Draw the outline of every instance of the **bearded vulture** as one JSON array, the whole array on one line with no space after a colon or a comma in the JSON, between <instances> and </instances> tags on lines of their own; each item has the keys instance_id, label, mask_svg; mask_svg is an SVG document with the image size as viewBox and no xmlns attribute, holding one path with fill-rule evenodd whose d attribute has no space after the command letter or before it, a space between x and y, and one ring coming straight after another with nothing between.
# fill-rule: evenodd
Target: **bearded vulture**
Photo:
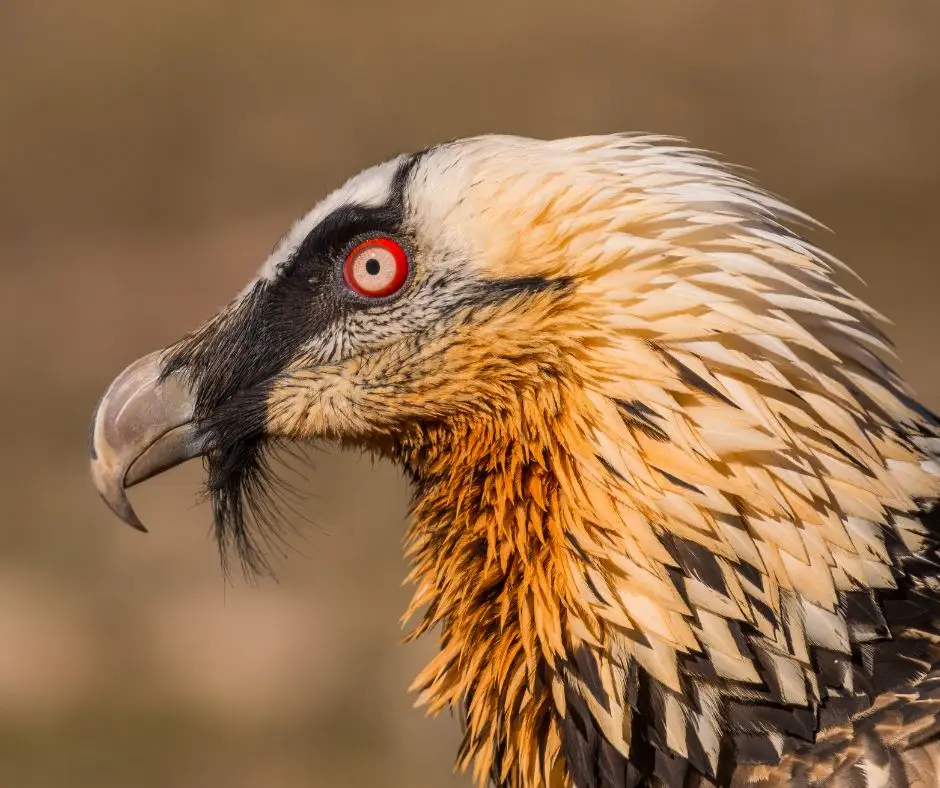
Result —
<instances>
[{"instance_id":1,"label":"bearded vulture","mask_svg":"<svg viewBox=\"0 0 940 788\"><path fill-rule=\"evenodd\" d=\"M90 447L93 482L116 515L142 530L124 489L187 459L203 456L219 549L253 570L264 568L264 541L277 524L270 453L285 441L325 441L391 459L407 472L414 490L407 554L412 564L414 636L435 629L441 648L413 684L431 713L452 709L465 730L457 761L480 784L516 788L611 788L625 786L868 786L872 788L940 786L940 424L889 365L892 346L879 326L883 317L835 281L842 264L796 231L812 221L705 154L669 137L609 135L547 141L497 135L463 139L393 159L358 174L293 225L242 293L183 340L132 363L107 389L92 420Z\"/></svg>"}]
</instances>

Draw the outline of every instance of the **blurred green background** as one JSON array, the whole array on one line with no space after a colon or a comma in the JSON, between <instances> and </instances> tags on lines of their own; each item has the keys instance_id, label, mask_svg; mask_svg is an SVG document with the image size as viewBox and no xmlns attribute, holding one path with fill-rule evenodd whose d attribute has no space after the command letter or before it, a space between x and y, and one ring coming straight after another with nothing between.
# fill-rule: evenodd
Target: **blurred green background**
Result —
<instances>
[{"instance_id":1,"label":"blurred green background","mask_svg":"<svg viewBox=\"0 0 940 788\"><path fill-rule=\"evenodd\" d=\"M940 4L923 0L700 0L589 2L339 2L203 0L1 0L0 5L0 408L0 543L0 787L407 786L418 788L470 784L450 773L458 732L452 719L427 720L404 690L435 644L399 645L399 619L408 598L400 547L408 490L396 470L348 456L313 451L303 511L317 526L299 525L298 553L278 564L278 582L224 584L203 506L195 506L201 471L195 462L135 490L132 497L153 533L144 537L119 524L99 502L88 478L84 432L98 393L128 361L188 331L241 288L290 222L345 178L372 163L443 139L490 131L549 137L619 130L677 133L754 169L761 183L813 214L836 232L822 242L853 265L870 284L863 294L893 319L904 370L929 406L940 407L938 228L940 201Z\"/></svg>"}]
</instances>

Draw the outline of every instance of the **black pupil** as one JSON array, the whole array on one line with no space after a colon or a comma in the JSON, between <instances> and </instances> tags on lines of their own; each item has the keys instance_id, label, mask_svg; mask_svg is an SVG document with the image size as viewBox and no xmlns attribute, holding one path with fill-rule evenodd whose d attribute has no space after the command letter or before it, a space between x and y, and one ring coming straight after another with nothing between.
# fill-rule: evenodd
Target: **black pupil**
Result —
<instances>
[{"instance_id":1,"label":"black pupil","mask_svg":"<svg viewBox=\"0 0 940 788\"><path fill-rule=\"evenodd\" d=\"M381 265L379 261L375 258L371 258L365 263L365 268L367 273L372 276L378 275L381 269Z\"/></svg>"}]
</instances>

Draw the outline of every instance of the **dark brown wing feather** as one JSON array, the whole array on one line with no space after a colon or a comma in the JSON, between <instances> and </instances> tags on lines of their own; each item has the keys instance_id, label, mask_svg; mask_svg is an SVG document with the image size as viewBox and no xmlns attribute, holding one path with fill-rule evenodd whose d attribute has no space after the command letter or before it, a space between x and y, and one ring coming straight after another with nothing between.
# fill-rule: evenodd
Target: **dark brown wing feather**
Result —
<instances>
[{"instance_id":1,"label":"dark brown wing feather","mask_svg":"<svg viewBox=\"0 0 940 788\"><path fill-rule=\"evenodd\" d=\"M733 775L732 788L776 788L810 786L822 788L935 788L940 785L940 669L934 669L922 679L880 696L869 711L855 716L845 723L820 732L816 742L786 755L778 765L740 766Z\"/></svg>"}]
</instances>

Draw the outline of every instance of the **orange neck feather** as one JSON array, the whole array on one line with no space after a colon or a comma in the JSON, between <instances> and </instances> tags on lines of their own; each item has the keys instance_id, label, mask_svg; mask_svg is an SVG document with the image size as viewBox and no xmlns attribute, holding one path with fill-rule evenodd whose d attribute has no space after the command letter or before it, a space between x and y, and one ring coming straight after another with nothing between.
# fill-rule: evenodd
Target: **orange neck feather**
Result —
<instances>
[{"instance_id":1,"label":"orange neck feather","mask_svg":"<svg viewBox=\"0 0 940 788\"><path fill-rule=\"evenodd\" d=\"M580 607L570 564L579 531L593 527L582 520L555 468L575 469L577 453L568 444L584 444L584 428L573 415L584 411L570 402L574 394L561 385L520 392L512 413L423 428L400 442L398 459L415 474L418 486L407 555L415 562L410 578L418 587L406 619L424 607L425 613L412 638L440 624L441 651L414 682L432 714L446 707L464 709L467 725L459 762L462 767L473 765L475 776L482 782L491 775L501 784L516 786L552 785L561 779L559 713L564 711L564 692L560 675L575 646L569 629L572 611Z\"/></svg>"}]
</instances>

